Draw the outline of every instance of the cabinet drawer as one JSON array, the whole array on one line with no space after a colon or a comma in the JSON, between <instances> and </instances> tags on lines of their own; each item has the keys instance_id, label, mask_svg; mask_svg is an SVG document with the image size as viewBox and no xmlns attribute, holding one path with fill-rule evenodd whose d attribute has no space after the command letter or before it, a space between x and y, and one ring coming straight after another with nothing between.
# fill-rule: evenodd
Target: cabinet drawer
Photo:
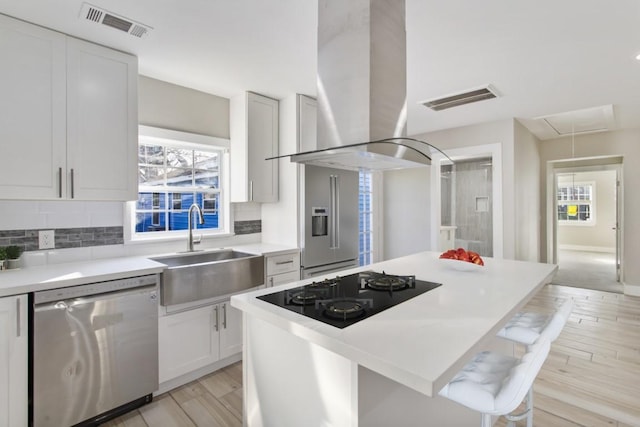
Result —
<instances>
[{"instance_id":1,"label":"cabinet drawer","mask_svg":"<svg viewBox=\"0 0 640 427\"><path fill-rule=\"evenodd\" d=\"M291 253L274 256L267 257L267 269L266 273L268 276L294 271L299 271L300 267L300 259L299 252L294 252L296 253Z\"/></svg>"},{"instance_id":2,"label":"cabinet drawer","mask_svg":"<svg viewBox=\"0 0 640 427\"><path fill-rule=\"evenodd\" d=\"M267 277L267 286L270 287L276 286L281 284L288 283L300 280L300 275L299 271L294 271L281 274L270 276Z\"/></svg>"}]
</instances>

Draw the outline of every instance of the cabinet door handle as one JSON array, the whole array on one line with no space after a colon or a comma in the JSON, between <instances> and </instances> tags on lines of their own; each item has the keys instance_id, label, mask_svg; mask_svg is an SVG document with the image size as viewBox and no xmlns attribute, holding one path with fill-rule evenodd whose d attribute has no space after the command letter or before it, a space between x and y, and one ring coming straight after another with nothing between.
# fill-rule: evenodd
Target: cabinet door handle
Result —
<instances>
[{"instance_id":1,"label":"cabinet door handle","mask_svg":"<svg viewBox=\"0 0 640 427\"><path fill-rule=\"evenodd\" d=\"M274 279L275 278L271 277L269 279L270 284L269 287L273 287L274 285Z\"/></svg>"},{"instance_id":2,"label":"cabinet door handle","mask_svg":"<svg viewBox=\"0 0 640 427\"><path fill-rule=\"evenodd\" d=\"M277 265L292 264L293 264L294 261L293 260L290 260L286 261L282 261L274 263Z\"/></svg>"},{"instance_id":3,"label":"cabinet door handle","mask_svg":"<svg viewBox=\"0 0 640 427\"><path fill-rule=\"evenodd\" d=\"M70 171L71 187L71 198L74 198L74 170L72 167Z\"/></svg>"},{"instance_id":4,"label":"cabinet door handle","mask_svg":"<svg viewBox=\"0 0 640 427\"><path fill-rule=\"evenodd\" d=\"M16 298L16 317L17 315L16 321L17 319L16 326L16 337L20 337L21 335L21 298L17 297L19 298Z\"/></svg>"},{"instance_id":5,"label":"cabinet door handle","mask_svg":"<svg viewBox=\"0 0 640 427\"><path fill-rule=\"evenodd\" d=\"M228 328L227 327L227 318L226 303L224 303L223 305L222 303L223 315L223 320L222 324L224 329Z\"/></svg>"},{"instance_id":6,"label":"cabinet door handle","mask_svg":"<svg viewBox=\"0 0 640 427\"><path fill-rule=\"evenodd\" d=\"M216 306L214 307L215 315L215 322L214 326L216 332L217 331L219 330L219 311L218 306Z\"/></svg>"},{"instance_id":7,"label":"cabinet door handle","mask_svg":"<svg viewBox=\"0 0 640 427\"><path fill-rule=\"evenodd\" d=\"M59 167L58 174L58 180L59 194L59 198L62 198L62 176L63 172L62 171L62 167Z\"/></svg>"},{"instance_id":8,"label":"cabinet door handle","mask_svg":"<svg viewBox=\"0 0 640 427\"><path fill-rule=\"evenodd\" d=\"M249 201L253 201L253 182L251 179L249 182Z\"/></svg>"}]
</instances>

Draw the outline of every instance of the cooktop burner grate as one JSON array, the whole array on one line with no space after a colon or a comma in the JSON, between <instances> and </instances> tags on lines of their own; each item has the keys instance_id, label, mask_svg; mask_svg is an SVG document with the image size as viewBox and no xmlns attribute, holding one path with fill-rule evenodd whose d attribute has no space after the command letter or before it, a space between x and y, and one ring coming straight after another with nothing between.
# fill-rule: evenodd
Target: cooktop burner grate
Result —
<instances>
[{"instance_id":1,"label":"cooktop burner grate","mask_svg":"<svg viewBox=\"0 0 640 427\"><path fill-rule=\"evenodd\" d=\"M283 308L342 329L437 287L442 284L418 280L413 276L400 276L368 271L311 283L307 285L259 296L260 299Z\"/></svg>"}]
</instances>

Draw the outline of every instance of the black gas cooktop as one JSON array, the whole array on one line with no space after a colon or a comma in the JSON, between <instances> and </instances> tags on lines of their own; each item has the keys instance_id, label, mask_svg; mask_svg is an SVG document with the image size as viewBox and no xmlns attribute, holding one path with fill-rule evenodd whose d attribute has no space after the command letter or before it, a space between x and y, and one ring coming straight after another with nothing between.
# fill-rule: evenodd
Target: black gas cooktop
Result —
<instances>
[{"instance_id":1,"label":"black gas cooktop","mask_svg":"<svg viewBox=\"0 0 640 427\"><path fill-rule=\"evenodd\" d=\"M257 297L257 298L305 316L310 317L339 328L343 328L435 288L442 284L418 280L413 276L400 276L368 271L345 276L332 278L302 286Z\"/></svg>"}]
</instances>

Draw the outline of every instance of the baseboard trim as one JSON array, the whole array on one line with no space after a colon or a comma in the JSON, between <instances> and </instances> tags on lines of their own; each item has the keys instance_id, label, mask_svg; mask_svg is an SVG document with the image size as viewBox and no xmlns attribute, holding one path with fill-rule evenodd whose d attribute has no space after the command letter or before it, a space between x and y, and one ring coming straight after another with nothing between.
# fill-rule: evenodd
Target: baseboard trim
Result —
<instances>
[{"instance_id":1,"label":"baseboard trim","mask_svg":"<svg viewBox=\"0 0 640 427\"><path fill-rule=\"evenodd\" d=\"M612 253L616 253L615 247L607 247L593 246L571 245L566 245L558 245L558 249L563 250L571 250L582 251L593 252Z\"/></svg>"},{"instance_id":2,"label":"baseboard trim","mask_svg":"<svg viewBox=\"0 0 640 427\"><path fill-rule=\"evenodd\" d=\"M635 296L640 297L640 285L632 285L624 283L623 282L624 290L624 295Z\"/></svg>"},{"instance_id":3,"label":"baseboard trim","mask_svg":"<svg viewBox=\"0 0 640 427\"><path fill-rule=\"evenodd\" d=\"M153 393L154 397L159 395L186 384L225 367L241 360L242 360L242 353L238 353L229 357L198 369L173 379L164 382L160 384L158 390Z\"/></svg>"}]
</instances>

